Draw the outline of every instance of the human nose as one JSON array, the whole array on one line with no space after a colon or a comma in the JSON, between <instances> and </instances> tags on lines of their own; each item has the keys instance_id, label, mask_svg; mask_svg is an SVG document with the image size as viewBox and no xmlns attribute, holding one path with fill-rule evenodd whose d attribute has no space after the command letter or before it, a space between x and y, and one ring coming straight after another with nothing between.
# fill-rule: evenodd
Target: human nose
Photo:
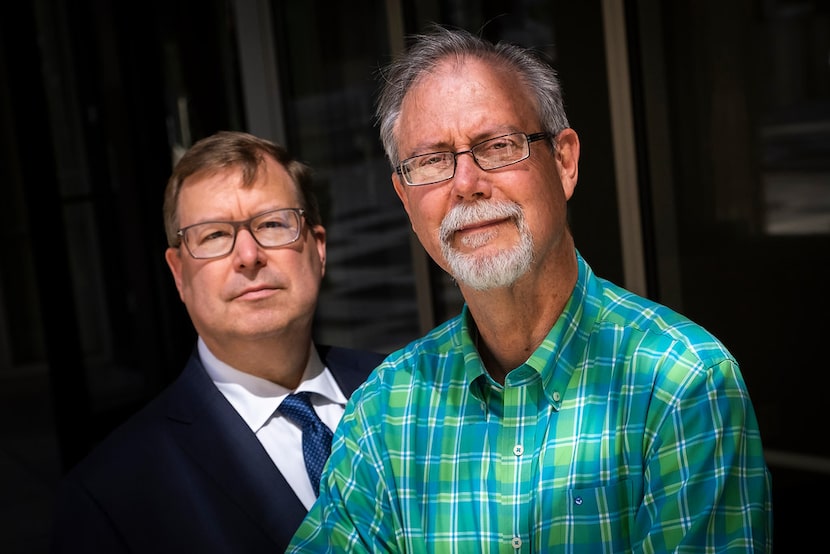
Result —
<instances>
[{"instance_id":1,"label":"human nose","mask_svg":"<svg viewBox=\"0 0 830 554\"><path fill-rule=\"evenodd\" d=\"M489 181L485 176L486 172L479 166L474 157L472 151L468 150L455 153L455 172L453 182L453 187L456 194L459 198L489 197L491 192Z\"/></svg>"},{"instance_id":2,"label":"human nose","mask_svg":"<svg viewBox=\"0 0 830 554\"><path fill-rule=\"evenodd\" d=\"M252 267L256 265L261 264L264 256L264 249L258 244L249 228L241 227L237 231L233 254L239 267Z\"/></svg>"}]
</instances>

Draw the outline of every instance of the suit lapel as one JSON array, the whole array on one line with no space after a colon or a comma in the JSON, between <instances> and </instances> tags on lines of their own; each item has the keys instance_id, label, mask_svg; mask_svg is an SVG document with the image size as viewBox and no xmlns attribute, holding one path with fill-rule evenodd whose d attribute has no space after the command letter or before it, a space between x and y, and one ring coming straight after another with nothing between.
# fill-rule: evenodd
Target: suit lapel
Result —
<instances>
[{"instance_id":1,"label":"suit lapel","mask_svg":"<svg viewBox=\"0 0 830 554\"><path fill-rule=\"evenodd\" d=\"M346 348L321 345L317 345L318 352L322 361L329 369L346 397L350 397L356 389L365 381L372 369L382 362L384 355L371 352L359 351Z\"/></svg>"},{"instance_id":2,"label":"suit lapel","mask_svg":"<svg viewBox=\"0 0 830 554\"><path fill-rule=\"evenodd\" d=\"M211 476L217 487L223 490L237 505L239 509L260 525L278 542L284 542L285 530L297 528L307 512L251 430L211 381L194 352L177 384L184 390L173 396L177 401L167 406L171 432L183 449L197 466Z\"/></svg>"}]
</instances>

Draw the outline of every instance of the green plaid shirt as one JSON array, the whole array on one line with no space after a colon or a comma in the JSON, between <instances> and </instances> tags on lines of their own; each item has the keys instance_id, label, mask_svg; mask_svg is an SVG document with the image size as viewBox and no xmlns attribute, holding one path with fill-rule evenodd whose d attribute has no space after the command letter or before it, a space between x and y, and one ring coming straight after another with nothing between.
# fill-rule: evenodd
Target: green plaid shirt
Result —
<instances>
[{"instance_id":1,"label":"green plaid shirt","mask_svg":"<svg viewBox=\"0 0 830 554\"><path fill-rule=\"evenodd\" d=\"M318 500L293 539L289 552L525 553L714 552L771 552L772 534L771 483L755 415L736 360L715 337L685 317L596 277L580 255L578 283L562 315L532 357L508 375L503 387L487 376L471 338L468 310L390 356L352 397L337 431Z\"/></svg>"}]
</instances>

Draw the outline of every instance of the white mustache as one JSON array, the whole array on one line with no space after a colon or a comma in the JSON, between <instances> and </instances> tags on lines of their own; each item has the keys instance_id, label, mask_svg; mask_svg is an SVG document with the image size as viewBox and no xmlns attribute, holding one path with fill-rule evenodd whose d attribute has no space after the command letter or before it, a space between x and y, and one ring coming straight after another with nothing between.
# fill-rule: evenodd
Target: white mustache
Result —
<instances>
[{"instance_id":1,"label":"white mustache","mask_svg":"<svg viewBox=\"0 0 830 554\"><path fill-rule=\"evenodd\" d=\"M519 220L523 219L523 212L518 204L511 202L492 202L480 201L473 204L459 204L453 207L444 218L439 229L439 237L442 242L448 243L453 233L462 228L482 222L496 219L509 218Z\"/></svg>"}]
</instances>

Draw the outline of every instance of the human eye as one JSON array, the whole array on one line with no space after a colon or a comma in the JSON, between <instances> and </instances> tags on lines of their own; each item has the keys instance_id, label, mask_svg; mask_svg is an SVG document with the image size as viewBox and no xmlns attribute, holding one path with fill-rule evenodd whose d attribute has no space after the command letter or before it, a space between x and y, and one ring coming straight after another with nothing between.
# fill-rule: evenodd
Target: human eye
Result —
<instances>
[{"instance_id":1,"label":"human eye","mask_svg":"<svg viewBox=\"0 0 830 554\"><path fill-rule=\"evenodd\" d=\"M402 171L408 180L409 184L424 184L437 182L451 177L454 169L454 156L452 152L444 151L446 152L436 152L415 156L404 161L402 165Z\"/></svg>"},{"instance_id":2,"label":"human eye","mask_svg":"<svg viewBox=\"0 0 830 554\"><path fill-rule=\"evenodd\" d=\"M294 227L294 219L292 219L292 212L288 210L278 210L264 215L253 223L256 230L269 231L278 231L282 229L289 229Z\"/></svg>"},{"instance_id":3,"label":"human eye","mask_svg":"<svg viewBox=\"0 0 830 554\"><path fill-rule=\"evenodd\" d=\"M233 227L227 223L217 222L209 222L190 227L188 231L191 242L197 245L201 245L212 242L226 240L233 237Z\"/></svg>"},{"instance_id":4,"label":"human eye","mask_svg":"<svg viewBox=\"0 0 830 554\"><path fill-rule=\"evenodd\" d=\"M526 151L524 139L524 135L520 133L516 133L494 138L483 142L473 148L473 153L480 165L485 169L491 169L503 166L519 160L526 156Z\"/></svg>"},{"instance_id":5,"label":"human eye","mask_svg":"<svg viewBox=\"0 0 830 554\"><path fill-rule=\"evenodd\" d=\"M476 148L476 153L485 155L490 154L503 154L504 151L511 152L522 148L519 139L522 135L518 134L509 135L498 137L488 140L480 144Z\"/></svg>"},{"instance_id":6,"label":"human eye","mask_svg":"<svg viewBox=\"0 0 830 554\"><path fill-rule=\"evenodd\" d=\"M411 166L413 169L432 168L446 166L448 160L451 154L447 152L437 152L414 157L411 160Z\"/></svg>"}]
</instances>

